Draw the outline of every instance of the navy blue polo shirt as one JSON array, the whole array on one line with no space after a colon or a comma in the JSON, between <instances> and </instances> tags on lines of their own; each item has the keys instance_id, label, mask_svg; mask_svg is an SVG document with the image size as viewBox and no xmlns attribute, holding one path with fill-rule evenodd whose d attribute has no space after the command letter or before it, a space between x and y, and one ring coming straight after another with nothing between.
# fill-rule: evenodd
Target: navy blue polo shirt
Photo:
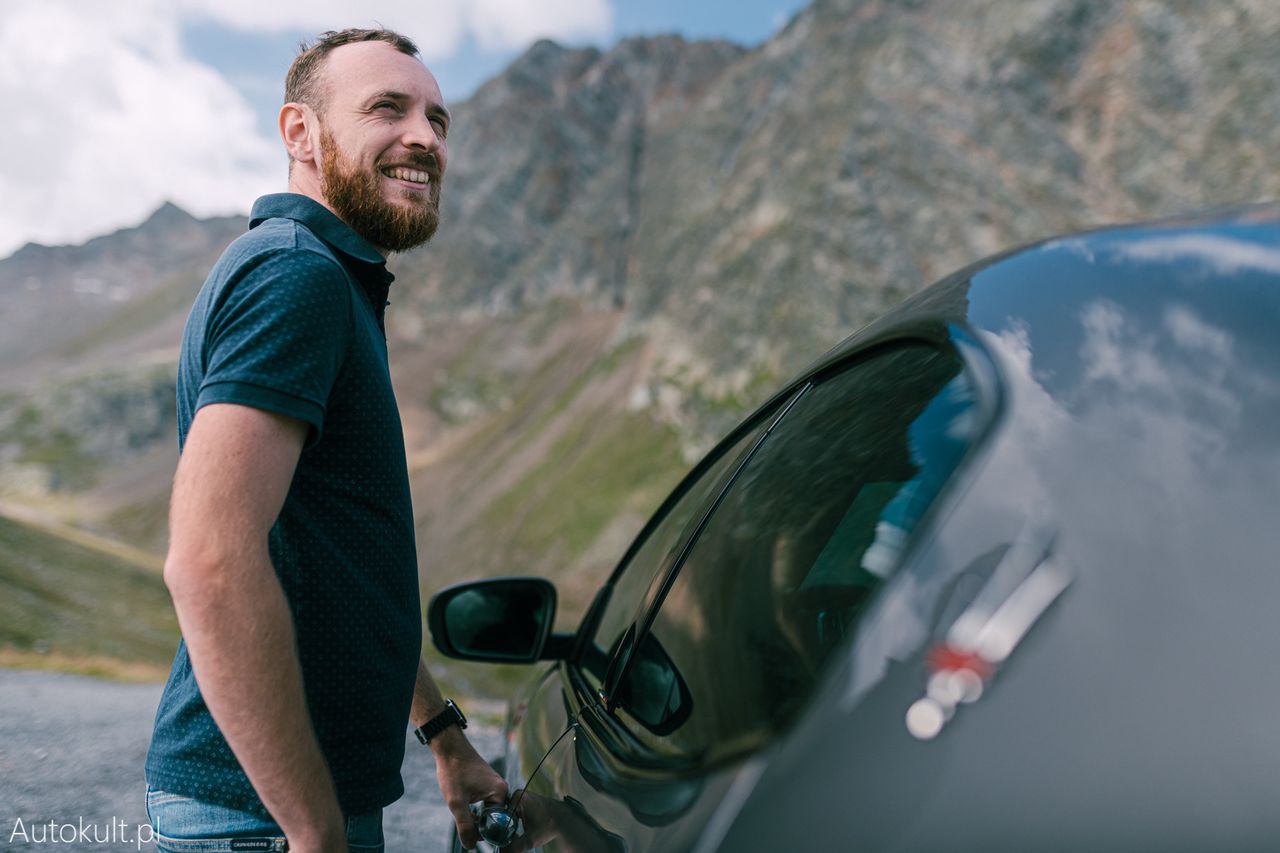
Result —
<instances>
[{"instance_id":1,"label":"navy blue polo shirt","mask_svg":"<svg viewBox=\"0 0 1280 853\"><path fill-rule=\"evenodd\" d=\"M310 430L283 507L269 537L270 556L291 609L308 708L344 813L357 814L387 805L404 793L399 770L422 640L413 520L401 423L389 376L383 314L391 279L381 255L336 216L308 196L274 193L255 202L248 231L229 246L204 283L185 326L178 370L177 397L180 448L198 408L210 403L236 403L290 416L306 423ZM148 784L155 789L265 814L260 801L206 708L182 643L161 699L146 765Z\"/></svg>"}]
</instances>

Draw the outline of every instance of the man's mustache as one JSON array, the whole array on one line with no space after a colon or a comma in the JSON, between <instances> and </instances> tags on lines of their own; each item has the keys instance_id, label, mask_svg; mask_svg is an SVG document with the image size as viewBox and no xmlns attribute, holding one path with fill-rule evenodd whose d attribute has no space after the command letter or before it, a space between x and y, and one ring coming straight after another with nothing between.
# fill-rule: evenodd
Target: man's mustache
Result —
<instances>
[{"instance_id":1,"label":"man's mustache","mask_svg":"<svg viewBox=\"0 0 1280 853\"><path fill-rule=\"evenodd\" d=\"M423 154L415 153L410 155L405 159L416 169L427 172L430 175L432 182L438 182L441 177L441 171L439 161L435 154L429 153Z\"/></svg>"}]
</instances>

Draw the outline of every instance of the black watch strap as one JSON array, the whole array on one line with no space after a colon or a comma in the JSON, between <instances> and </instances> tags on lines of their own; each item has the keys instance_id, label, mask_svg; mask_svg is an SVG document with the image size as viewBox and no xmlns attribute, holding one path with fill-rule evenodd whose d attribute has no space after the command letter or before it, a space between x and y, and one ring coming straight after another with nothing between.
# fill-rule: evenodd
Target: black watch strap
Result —
<instances>
[{"instance_id":1,"label":"black watch strap","mask_svg":"<svg viewBox=\"0 0 1280 853\"><path fill-rule=\"evenodd\" d=\"M456 724L464 730L467 726L467 719L452 699L446 701L446 709L434 717L422 726L415 729L415 735L422 744L426 745L433 738L451 726Z\"/></svg>"}]
</instances>

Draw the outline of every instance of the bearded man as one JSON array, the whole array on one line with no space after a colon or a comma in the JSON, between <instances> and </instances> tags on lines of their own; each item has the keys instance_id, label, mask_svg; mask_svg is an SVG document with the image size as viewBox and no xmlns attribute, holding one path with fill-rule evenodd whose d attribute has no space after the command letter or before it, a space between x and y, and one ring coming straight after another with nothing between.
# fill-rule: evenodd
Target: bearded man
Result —
<instances>
[{"instance_id":1,"label":"bearded man","mask_svg":"<svg viewBox=\"0 0 1280 853\"><path fill-rule=\"evenodd\" d=\"M428 241L436 229L450 118L436 82L408 38L382 29L329 32L299 54L288 73L279 129L290 159L288 192L258 198L246 233L232 243L212 270L191 311L183 337L177 390L180 452L170 511L170 545L163 572L184 635L160 704L147 761L148 807L160 851L215 850L382 851L381 810L404 793L400 774L407 722L434 752L441 789L467 847L478 841L468 802L505 802L507 786L466 740L462 713L442 696L420 658L422 634L414 532L401 423L388 372L384 314L390 282L385 256Z\"/></svg>"}]
</instances>

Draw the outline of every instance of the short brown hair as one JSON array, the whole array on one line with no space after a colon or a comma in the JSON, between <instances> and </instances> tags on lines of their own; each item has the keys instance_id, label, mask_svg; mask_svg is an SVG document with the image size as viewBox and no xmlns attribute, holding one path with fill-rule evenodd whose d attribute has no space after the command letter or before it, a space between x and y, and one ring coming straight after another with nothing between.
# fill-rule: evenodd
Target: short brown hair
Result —
<instances>
[{"instance_id":1,"label":"short brown hair","mask_svg":"<svg viewBox=\"0 0 1280 853\"><path fill-rule=\"evenodd\" d=\"M385 28L368 29L350 28L337 31L323 32L315 43L308 45L305 40L298 45L300 51L287 72L284 93L285 103L301 103L309 106L318 113L323 113L325 96L321 72L325 59L330 52L343 45L360 42L383 41L408 56L417 56L419 52L415 43L406 36Z\"/></svg>"}]
</instances>

